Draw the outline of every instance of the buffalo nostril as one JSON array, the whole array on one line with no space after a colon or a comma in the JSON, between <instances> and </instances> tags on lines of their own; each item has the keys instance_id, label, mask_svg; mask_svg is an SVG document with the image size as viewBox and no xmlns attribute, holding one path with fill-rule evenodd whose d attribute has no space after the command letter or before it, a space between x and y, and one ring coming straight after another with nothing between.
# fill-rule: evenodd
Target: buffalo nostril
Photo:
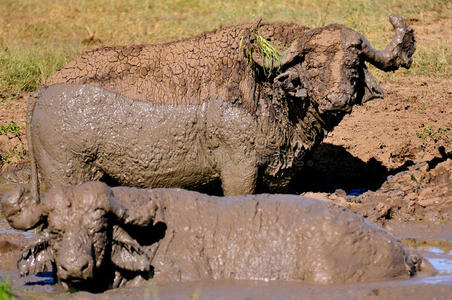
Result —
<instances>
[{"instance_id":1,"label":"buffalo nostril","mask_svg":"<svg viewBox=\"0 0 452 300\"><path fill-rule=\"evenodd\" d=\"M79 271L77 272L78 276L79 276L85 279L89 278L92 276L93 268L93 262L90 258L86 258L86 260L85 261L81 261L81 263L79 266Z\"/></svg>"},{"instance_id":2,"label":"buffalo nostril","mask_svg":"<svg viewBox=\"0 0 452 300\"><path fill-rule=\"evenodd\" d=\"M62 280L63 279L67 278L68 274L68 272L67 268L62 265L59 265L57 268L58 278L59 276Z\"/></svg>"},{"instance_id":3,"label":"buffalo nostril","mask_svg":"<svg viewBox=\"0 0 452 300\"><path fill-rule=\"evenodd\" d=\"M81 271L83 274L84 271L88 269L89 265L89 262L87 262L81 267Z\"/></svg>"},{"instance_id":4,"label":"buffalo nostril","mask_svg":"<svg viewBox=\"0 0 452 300\"><path fill-rule=\"evenodd\" d=\"M93 260L88 257L84 256L80 256L76 259L66 259L65 261L61 261L58 265L58 276L63 279L67 279L70 278L74 279L79 278L87 279L92 276L92 272Z\"/></svg>"}]
</instances>

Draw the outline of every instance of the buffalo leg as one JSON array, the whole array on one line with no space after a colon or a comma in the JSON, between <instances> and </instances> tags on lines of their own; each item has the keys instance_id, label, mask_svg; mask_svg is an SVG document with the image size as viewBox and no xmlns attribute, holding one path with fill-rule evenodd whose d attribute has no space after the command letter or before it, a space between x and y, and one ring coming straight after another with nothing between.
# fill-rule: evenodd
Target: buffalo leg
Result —
<instances>
[{"instance_id":1,"label":"buffalo leg","mask_svg":"<svg viewBox=\"0 0 452 300\"><path fill-rule=\"evenodd\" d=\"M222 166L220 177L221 179L223 192L225 196L239 195L244 194L250 194L254 193L256 184L257 176L257 169L256 164L249 160L244 157L244 159L225 162Z\"/></svg>"}]
</instances>

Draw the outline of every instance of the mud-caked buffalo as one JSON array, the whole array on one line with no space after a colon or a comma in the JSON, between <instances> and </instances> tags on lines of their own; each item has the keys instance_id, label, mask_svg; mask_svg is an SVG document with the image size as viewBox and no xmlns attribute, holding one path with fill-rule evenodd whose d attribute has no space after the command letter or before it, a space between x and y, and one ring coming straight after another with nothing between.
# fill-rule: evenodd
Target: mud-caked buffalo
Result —
<instances>
[{"instance_id":1,"label":"mud-caked buffalo","mask_svg":"<svg viewBox=\"0 0 452 300\"><path fill-rule=\"evenodd\" d=\"M184 40L165 44L119 47L105 47L87 52L59 71L46 82L51 88L43 87L30 98L28 132L32 163L33 194L37 196L38 167L42 180L50 186L56 182L78 184L91 180L101 180L112 185L124 185L140 187L178 187L201 190L213 182L220 182L225 195L245 194L265 190L281 189L287 186L293 176L298 162L351 110L353 105L384 95L381 88L366 67L366 61L387 72L411 65L415 42L413 30L399 16L391 15L390 20L395 29L395 36L384 50L376 51L361 34L340 24L311 29L295 24L248 24L229 27Z\"/></svg>"},{"instance_id":2,"label":"mud-caked buffalo","mask_svg":"<svg viewBox=\"0 0 452 300\"><path fill-rule=\"evenodd\" d=\"M25 247L17 263L22 276L53 268L59 280L66 285L89 289L102 289L135 283L151 277L158 282L189 281L211 279L257 280L295 280L319 283L338 283L371 281L395 278L406 278L416 274L424 264L418 256L411 254L393 237L383 229L366 221L363 217L333 203L292 195L274 195L266 194L229 197L217 197L179 189L143 189L124 187L110 188L102 182L90 182L77 186L55 185L38 204L26 188L20 187L5 195L1 202L3 213L12 227L24 230L43 224L38 240Z\"/></svg>"}]
</instances>

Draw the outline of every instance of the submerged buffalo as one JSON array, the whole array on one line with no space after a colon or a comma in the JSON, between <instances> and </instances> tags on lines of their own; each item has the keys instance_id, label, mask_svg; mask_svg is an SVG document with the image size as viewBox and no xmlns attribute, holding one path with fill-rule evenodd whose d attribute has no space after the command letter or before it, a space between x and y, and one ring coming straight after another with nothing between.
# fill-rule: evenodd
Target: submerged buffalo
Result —
<instances>
[{"instance_id":1,"label":"submerged buffalo","mask_svg":"<svg viewBox=\"0 0 452 300\"><path fill-rule=\"evenodd\" d=\"M333 128L354 105L384 94L366 66L366 61L385 71L410 67L415 46L413 30L399 16L391 15L390 20L395 29L395 36L384 50L376 51L361 34L339 24L312 29L294 24L251 24L239 25L203 34L197 37L165 44L122 47L106 47L87 52L51 77L45 84L52 85L48 90L43 88L31 98L29 112L29 144L32 161L33 194L38 197L38 169L42 179L51 186L55 182L78 184L91 180L100 180L113 185L124 185L140 187L176 187L199 189L220 180L225 195L245 194L287 186L293 176L297 162Z\"/></svg>"},{"instance_id":2,"label":"submerged buffalo","mask_svg":"<svg viewBox=\"0 0 452 300\"><path fill-rule=\"evenodd\" d=\"M2 211L12 227L24 230L43 224L38 240L25 247L17 263L22 276L53 268L58 279L67 286L89 289L102 289L135 283L153 276L157 282L190 281L210 279L265 280L295 280L319 283L338 283L371 281L412 276L420 270L422 260L414 255L410 255L404 247L385 230L366 221L363 217L335 204L299 196L262 194L223 198L177 189L141 189L125 187L110 188L102 182L90 182L77 186L55 185L39 203L33 199L26 188L20 187L6 195L2 200Z\"/></svg>"}]
</instances>

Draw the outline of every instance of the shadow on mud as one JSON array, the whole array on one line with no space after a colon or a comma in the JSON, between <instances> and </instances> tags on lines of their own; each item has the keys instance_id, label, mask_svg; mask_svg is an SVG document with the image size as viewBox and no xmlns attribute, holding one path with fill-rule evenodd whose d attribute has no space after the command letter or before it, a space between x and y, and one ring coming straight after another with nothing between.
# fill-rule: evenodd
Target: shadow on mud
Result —
<instances>
[{"instance_id":1,"label":"shadow on mud","mask_svg":"<svg viewBox=\"0 0 452 300\"><path fill-rule=\"evenodd\" d=\"M387 179L387 177L406 170L415 163L411 160L405 161L403 165L393 169L388 169L379 161L373 158L366 162L350 154L344 147L326 143L321 143L306 159L305 164L296 175L288 191L290 193L298 194L305 192L322 192L331 193L338 189L344 189L348 195L358 195L368 190L374 191L380 188ZM430 170L438 164L452 157L452 152L446 153L444 147L440 146L439 151L440 157L436 157L427 162Z\"/></svg>"},{"instance_id":2,"label":"shadow on mud","mask_svg":"<svg viewBox=\"0 0 452 300\"><path fill-rule=\"evenodd\" d=\"M38 286L50 285L54 285L56 282L55 274L52 272L39 272L33 277L38 278L40 279L38 280L28 281L24 284L27 286L40 285Z\"/></svg>"},{"instance_id":3,"label":"shadow on mud","mask_svg":"<svg viewBox=\"0 0 452 300\"><path fill-rule=\"evenodd\" d=\"M308 156L304 158L303 165L298 168L297 173L289 187L284 190L270 190L258 184L256 193L281 193L298 194L306 192L318 192L331 193L338 189L342 189L349 195L357 196L367 191L375 191L379 189L388 177L407 170L411 166L416 164L411 160L406 161L400 166L393 169L389 169L373 157L366 162L354 156L343 147L327 143L320 143ZM30 170L26 163L0 174L0 182L6 182L4 190L8 190L12 188L11 184L28 183ZM223 192L221 186L221 181L218 179L205 185L191 189L206 194L216 196L223 196ZM426 162L431 170L440 163L452 158L452 152L446 152L444 147L440 146L438 155L431 160ZM121 185L116 180L106 175L99 180L113 187ZM4 191L0 187L0 198Z\"/></svg>"}]
</instances>

